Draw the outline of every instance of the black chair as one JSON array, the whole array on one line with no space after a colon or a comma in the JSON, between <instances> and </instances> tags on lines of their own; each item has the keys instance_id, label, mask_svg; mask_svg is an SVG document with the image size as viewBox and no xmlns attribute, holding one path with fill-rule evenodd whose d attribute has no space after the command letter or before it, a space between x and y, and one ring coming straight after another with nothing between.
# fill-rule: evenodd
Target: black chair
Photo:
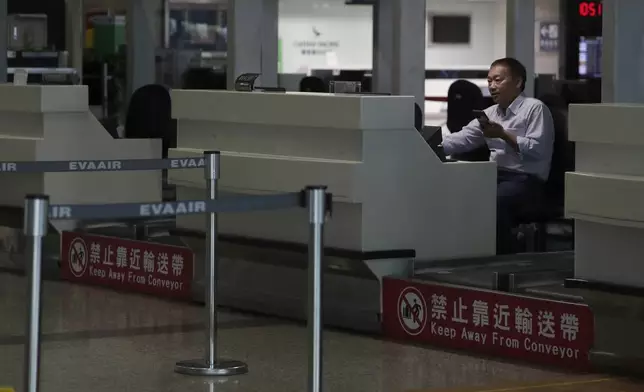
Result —
<instances>
[{"instance_id":1,"label":"black chair","mask_svg":"<svg viewBox=\"0 0 644 392\"><path fill-rule=\"evenodd\" d=\"M565 177L565 172L574 171L574 144L568 141L567 126L567 112L565 102L559 97L555 95L545 95L539 99L549 108L553 118L555 137L549 177L544 186L544 191L540 201L528 208L520 214L517 222L518 232L524 236L529 251L542 252L548 251L548 225L555 223L570 224L572 227L572 222L564 219Z\"/></svg>"},{"instance_id":2,"label":"black chair","mask_svg":"<svg viewBox=\"0 0 644 392\"><path fill-rule=\"evenodd\" d=\"M414 119L415 127L417 131L422 133L422 132L424 125L424 119L423 112L421 108L418 103L414 103Z\"/></svg>"},{"instance_id":3,"label":"black chair","mask_svg":"<svg viewBox=\"0 0 644 392\"><path fill-rule=\"evenodd\" d=\"M301 79L299 86L299 91L302 92L327 93L329 92L327 86L321 78L314 76L308 76Z\"/></svg>"},{"instance_id":4,"label":"black chair","mask_svg":"<svg viewBox=\"0 0 644 392\"><path fill-rule=\"evenodd\" d=\"M473 111L484 109L484 99L480 88L473 83L466 80L457 80L450 85L447 100L448 104L447 113L447 127L451 133L457 132L476 118ZM453 159L464 161L489 161L490 157L490 152L488 146L483 146L475 150L452 156Z\"/></svg>"},{"instance_id":5,"label":"black chair","mask_svg":"<svg viewBox=\"0 0 644 392\"><path fill-rule=\"evenodd\" d=\"M175 120L171 118L171 98L169 92L164 86L155 84L143 86L135 91L130 100L126 116L125 128L124 133L125 138L133 138L142 139L157 138L162 140L162 157L167 159L169 148L176 148L177 125ZM167 170L162 170L163 201L174 200L176 197L174 188L167 183Z\"/></svg>"},{"instance_id":6,"label":"black chair","mask_svg":"<svg viewBox=\"0 0 644 392\"><path fill-rule=\"evenodd\" d=\"M171 117L171 98L169 92L164 86L155 84L143 86L135 91L130 100L126 116L125 129L124 134L125 138L157 138L162 139L162 155L165 159L168 153L168 149L176 146L176 123Z\"/></svg>"}]
</instances>

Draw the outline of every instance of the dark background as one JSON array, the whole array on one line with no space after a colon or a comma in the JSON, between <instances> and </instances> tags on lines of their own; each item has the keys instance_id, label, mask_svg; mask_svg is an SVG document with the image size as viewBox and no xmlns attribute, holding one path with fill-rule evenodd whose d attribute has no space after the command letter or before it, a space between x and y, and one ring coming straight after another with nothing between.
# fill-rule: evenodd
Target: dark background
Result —
<instances>
[{"instance_id":1,"label":"dark background","mask_svg":"<svg viewBox=\"0 0 644 392\"><path fill-rule=\"evenodd\" d=\"M46 14L48 17L48 43L49 49L60 51L67 49L65 43L65 23L66 13L64 0L8 0L8 14Z\"/></svg>"},{"instance_id":2,"label":"dark background","mask_svg":"<svg viewBox=\"0 0 644 392\"><path fill-rule=\"evenodd\" d=\"M578 79L578 52L579 38L582 36L602 36L602 18L598 16L594 17L581 17L579 14L579 6L582 0L561 0L561 20L565 27L563 33L561 44L566 48L564 61L565 63L565 68L563 77L567 79Z\"/></svg>"}]
</instances>

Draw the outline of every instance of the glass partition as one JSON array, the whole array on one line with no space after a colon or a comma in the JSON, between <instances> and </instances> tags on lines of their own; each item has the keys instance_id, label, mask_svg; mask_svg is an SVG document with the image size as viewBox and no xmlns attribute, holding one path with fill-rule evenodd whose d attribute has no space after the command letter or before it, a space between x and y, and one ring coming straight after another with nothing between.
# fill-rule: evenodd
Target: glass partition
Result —
<instances>
[{"instance_id":1,"label":"glass partition","mask_svg":"<svg viewBox=\"0 0 644 392\"><path fill-rule=\"evenodd\" d=\"M227 48L227 2L215 0L203 1L170 0L168 4L168 19L166 24L168 31L168 47L172 49L179 49L196 50L212 52L225 52Z\"/></svg>"}]
</instances>

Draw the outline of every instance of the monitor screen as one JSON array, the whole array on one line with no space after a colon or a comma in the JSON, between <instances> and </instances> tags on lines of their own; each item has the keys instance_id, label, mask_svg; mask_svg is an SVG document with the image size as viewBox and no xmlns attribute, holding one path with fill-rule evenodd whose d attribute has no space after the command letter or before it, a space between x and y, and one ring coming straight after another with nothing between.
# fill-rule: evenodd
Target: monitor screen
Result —
<instances>
[{"instance_id":1,"label":"monitor screen","mask_svg":"<svg viewBox=\"0 0 644 392\"><path fill-rule=\"evenodd\" d=\"M578 73L580 78L601 78L602 47L602 37L588 37L582 36L579 40L578 65Z\"/></svg>"},{"instance_id":2,"label":"monitor screen","mask_svg":"<svg viewBox=\"0 0 644 392\"><path fill-rule=\"evenodd\" d=\"M429 15L430 20L429 22L431 34L429 38L429 42L437 44L470 44L471 17L468 15Z\"/></svg>"}]
</instances>

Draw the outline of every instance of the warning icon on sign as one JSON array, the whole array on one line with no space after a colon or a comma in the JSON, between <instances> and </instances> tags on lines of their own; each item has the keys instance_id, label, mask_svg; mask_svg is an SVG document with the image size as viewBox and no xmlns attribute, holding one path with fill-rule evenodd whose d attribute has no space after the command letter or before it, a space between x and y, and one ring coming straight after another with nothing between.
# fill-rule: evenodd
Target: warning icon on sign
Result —
<instances>
[{"instance_id":1,"label":"warning icon on sign","mask_svg":"<svg viewBox=\"0 0 644 392\"><path fill-rule=\"evenodd\" d=\"M413 336L418 335L422 332L426 324L426 310L427 308L426 303L420 291L412 287L408 287L401 292L398 302L399 318L401 325L408 334Z\"/></svg>"},{"instance_id":2,"label":"warning icon on sign","mask_svg":"<svg viewBox=\"0 0 644 392\"><path fill-rule=\"evenodd\" d=\"M83 276L87 268L87 257L88 259L87 251L87 247L85 243L82 238L76 237L71 243L69 250L69 264L70 270L74 276L79 277Z\"/></svg>"}]
</instances>

